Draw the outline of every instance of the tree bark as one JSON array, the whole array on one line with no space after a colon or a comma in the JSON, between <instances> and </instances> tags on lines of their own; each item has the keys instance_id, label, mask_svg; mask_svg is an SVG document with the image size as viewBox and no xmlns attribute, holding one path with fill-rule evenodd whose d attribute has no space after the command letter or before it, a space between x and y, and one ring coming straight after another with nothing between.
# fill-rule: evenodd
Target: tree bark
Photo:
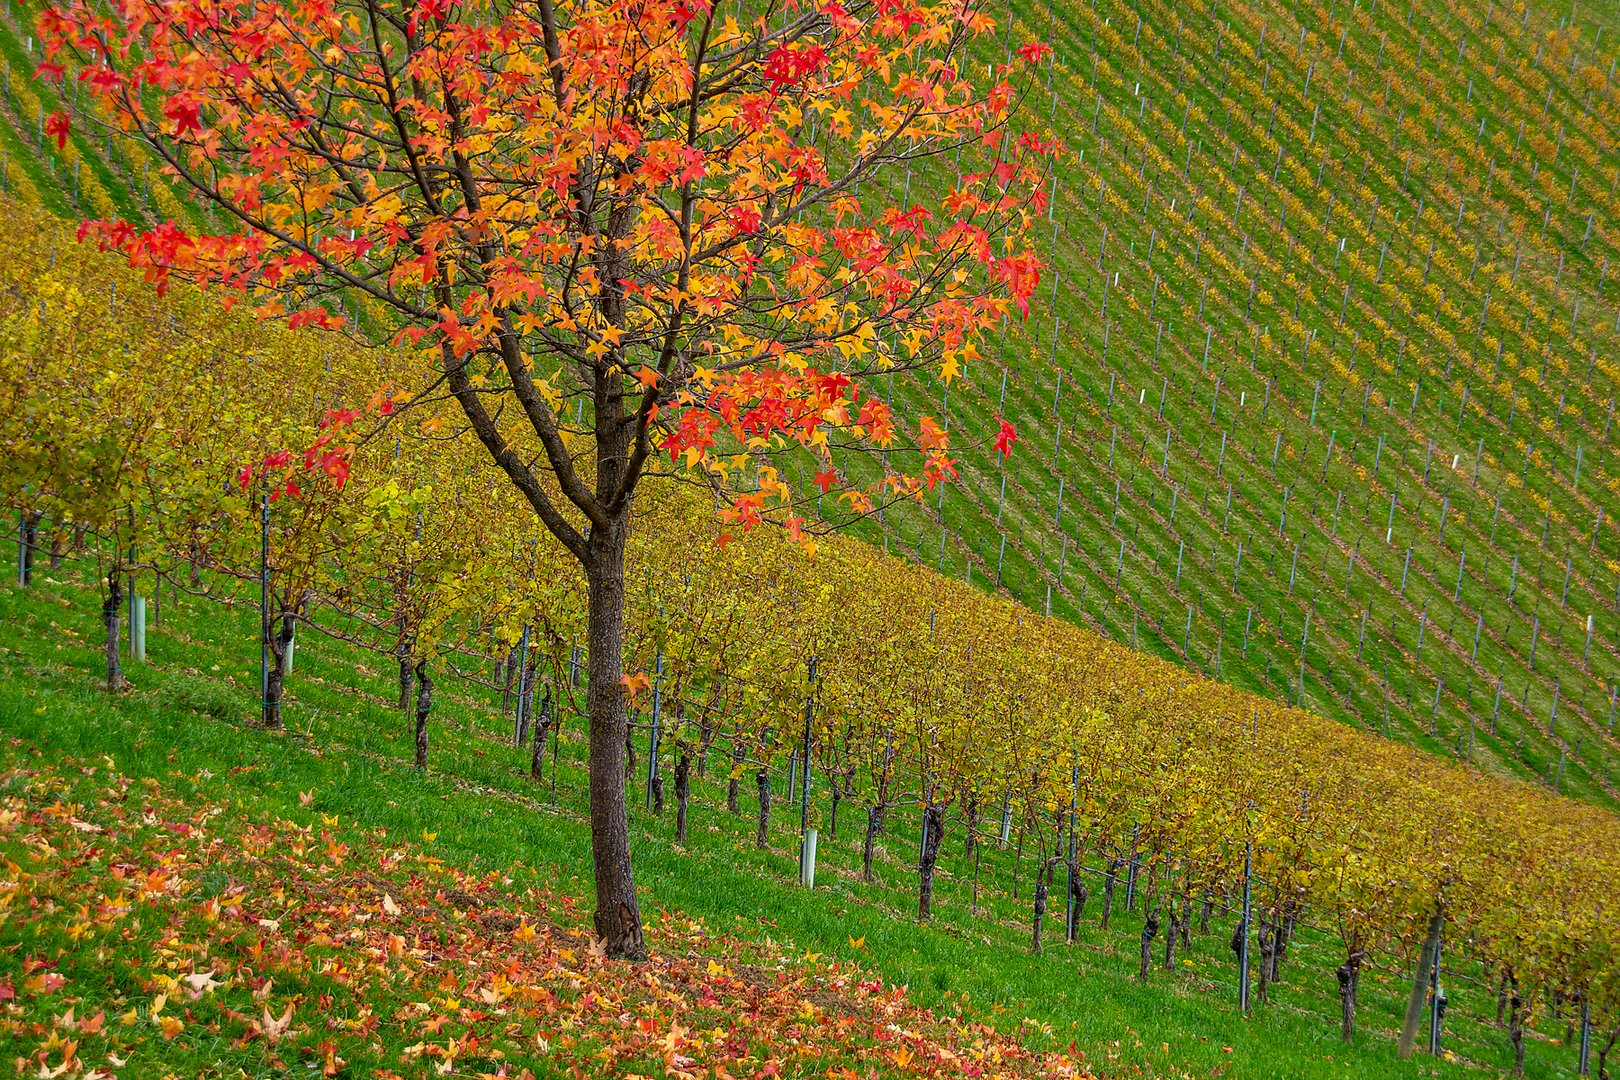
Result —
<instances>
[{"instance_id":1,"label":"tree bark","mask_svg":"<svg viewBox=\"0 0 1620 1080\"><path fill-rule=\"evenodd\" d=\"M544 780L544 756L546 743L552 722L550 688L548 684L541 706L537 724L535 726L530 758L530 777L537 781Z\"/></svg>"},{"instance_id":2,"label":"tree bark","mask_svg":"<svg viewBox=\"0 0 1620 1080\"><path fill-rule=\"evenodd\" d=\"M429 743L427 722L432 706L433 682L423 661L416 664L414 670L416 680L415 767L424 771L427 767Z\"/></svg>"},{"instance_id":3,"label":"tree bark","mask_svg":"<svg viewBox=\"0 0 1620 1080\"><path fill-rule=\"evenodd\" d=\"M739 793L739 778L741 767L746 758L746 752L740 740L734 737L732 754L733 766L732 772L728 782L727 799L727 811L733 814L740 814Z\"/></svg>"},{"instance_id":4,"label":"tree bark","mask_svg":"<svg viewBox=\"0 0 1620 1080\"><path fill-rule=\"evenodd\" d=\"M770 776L768 768L762 767L756 771L756 784L758 791L758 817L756 841L756 848L765 849L768 845L768 828L771 793L770 786Z\"/></svg>"},{"instance_id":5,"label":"tree bark","mask_svg":"<svg viewBox=\"0 0 1620 1080\"><path fill-rule=\"evenodd\" d=\"M1348 950L1346 960L1336 971L1341 1001L1341 1038L1348 1044L1353 1036L1359 981L1359 973L1363 959L1363 952L1352 945Z\"/></svg>"},{"instance_id":6,"label":"tree bark","mask_svg":"<svg viewBox=\"0 0 1620 1080\"><path fill-rule=\"evenodd\" d=\"M1053 861L1049 860L1037 867L1037 876L1034 890L1032 928L1032 951L1034 955L1041 955L1043 951L1042 934L1043 921L1048 909L1049 882Z\"/></svg>"},{"instance_id":7,"label":"tree bark","mask_svg":"<svg viewBox=\"0 0 1620 1080\"><path fill-rule=\"evenodd\" d=\"M1199 932L1203 934L1209 933L1209 922L1211 917L1213 905L1213 899L1207 889L1203 898L1200 915Z\"/></svg>"},{"instance_id":8,"label":"tree bark","mask_svg":"<svg viewBox=\"0 0 1620 1080\"><path fill-rule=\"evenodd\" d=\"M622 518L608 528L593 528L588 543L592 557L586 567L588 590L588 625L589 799L596 898L595 929L609 958L646 959L646 947L634 882L629 841L623 754L628 732L622 654L623 648L625 527Z\"/></svg>"},{"instance_id":9,"label":"tree bark","mask_svg":"<svg viewBox=\"0 0 1620 1080\"><path fill-rule=\"evenodd\" d=\"M281 730L283 725L282 705L286 671L286 659L289 643L293 640L296 622L291 613L284 612L279 618L272 620L271 626L269 667L262 715L265 726L273 730Z\"/></svg>"},{"instance_id":10,"label":"tree bark","mask_svg":"<svg viewBox=\"0 0 1620 1080\"><path fill-rule=\"evenodd\" d=\"M1105 867L1103 897L1103 902L1100 926L1104 932L1109 928L1112 912L1113 898L1121 862L1117 857L1109 859Z\"/></svg>"},{"instance_id":11,"label":"tree bark","mask_svg":"<svg viewBox=\"0 0 1620 1080\"><path fill-rule=\"evenodd\" d=\"M691 759L685 748L681 747L678 753L675 768L676 826L676 842L684 844L687 840L688 811L690 792L690 779Z\"/></svg>"},{"instance_id":12,"label":"tree bark","mask_svg":"<svg viewBox=\"0 0 1620 1080\"><path fill-rule=\"evenodd\" d=\"M407 645L401 644L401 651L397 654L398 674L398 698L397 707L402 711L409 711L412 705L414 676L413 661Z\"/></svg>"},{"instance_id":13,"label":"tree bark","mask_svg":"<svg viewBox=\"0 0 1620 1080\"><path fill-rule=\"evenodd\" d=\"M1069 898L1072 905L1072 917L1067 920L1066 935L1067 944L1074 944L1077 940L1078 926L1090 894L1081 877L1078 865L1070 860L1066 866L1068 877Z\"/></svg>"},{"instance_id":14,"label":"tree bark","mask_svg":"<svg viewBox=\"0 0 1620 1080\"><path fill-rule=\"evenodd\" d=\"M875 840L882 827L885 808L884 804L878 803L868 808L867 823L863 843L863 880L868 883L874 882L873 864L875 848Z\"/></svg>"},{"instance_id":15,"label":"tree bark","mask_svg":"<svg viewBox=\"0 0 1620 1080\"><path fill-rule=\"evenodd\" d=\"M106 688L108 692L115 693L123 689L126 684L120 668L119 657L121 626L120 610L123 602L123 593L120 573L115 566L107 576L108 594L104 601L103 616L106 633Z\"/></svg>"},{"instance_id":16,"label":"tree bark","mask_svg":"<svg viewBox=\"0 0 1620 1080\"><path fill-rule=\"evenodd\" d=\"M1617 1040L1620 1036L1620 1022L1617 1022L1616 1026L1612 1029L1606 1042L1599 1048L1597 1056L1597 1074L1598 1080L1610 1080L1606 1065L1608 1056L1613 1049Z\"/></svg>"},{"instance_id":17,"label":"tree bark","mask_svg":"<svg viewBox=\"0 0 1620 1080\"><path fill-rule=\"evenodd\" d=\"M1140 939L1140 955L1139 978L1145 982L1148 978L1151 963L1152 941L1157 935L1159 928L1159 905L1155 904L1149 913L1142 929ZM1144 907L1146 902L1144 898Z\"/></svg>"},{"instance_id":18,"label":"tree bark","mask_svg":"<svg viewBox=\"0 0 1620 1080\"><path fill-rule=\"evenodd\" d=\"M931 919L934 875L944 831L944 805L932 802L926 808L924 822L924 836L919 862L920 880L918 917L921 922Z\"/></svg>"},{"instance_id":19,"label":"tree bark","mask_svg":"<svg viewBox=\"0 0 1620 1080\"><path fill-rule=\"evenodd\" d=\"M1523 1003L1515 989L1510 998L1509 1025L1509 1039L1514 1052L1514 1064L1510 1074L1515 1077L1522 1077L1525 1053L1522 1014Z\"/></svg>"}]
</instances>

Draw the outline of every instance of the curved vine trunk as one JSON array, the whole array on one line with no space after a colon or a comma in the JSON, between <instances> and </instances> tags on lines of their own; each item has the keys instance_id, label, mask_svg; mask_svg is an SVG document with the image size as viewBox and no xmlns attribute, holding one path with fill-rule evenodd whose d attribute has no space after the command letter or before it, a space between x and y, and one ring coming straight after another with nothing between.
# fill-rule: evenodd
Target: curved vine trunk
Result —
<instances>
[{"instance_id":1,"label":"curved vine trunk","mask_svg":"<svg viewBox=\"0 0 1620 1080\"><path fill-rule=\"evenodd\" d=\"M863 841L863 880L868 883L874 882L873 865L876 837L882 828L885 806L880 802L868 808L867 824Z\"/></svg>"},{"instance_id":2,"label":"curved vine trunk","mask_svg":"<svg viewBox=\"0 0 1620 1080\"><path fill-rule=\"evenodd\" d=\"M944 805L932 802L926 809L924 820L924 836L919 861L920 878L918 916L920 921L931 919L934 875L944 831Z\"/></svg>"},{"instance_id":3,"label":"curved vine trunk","mask_svg":"<svg viewBox=\"0 0 1620 1080\"><path fill-rule=\"evenodd\" d=\"M679 750L676 761L674 782L676 803L676 826L675 835L677 843L685 843L687 839L687 828L690 793L691 758L686 749L683 745Z\"/></svg>"},{"instance_id":4,"label":"curved vine trunk","mask_svg":"<svg viewBox=\"0 0 1620 1080\"><path fill-rule=\"evenodd\" d=\"M1599 1048L1597 1056L1597 1072L1598 1080L1610 1080L1606 1065L1608 1056L1613 1049L1620 1034L1620 1021L1617 1021L1616 1025L1611 1031L1605 1043Z\"/></svg>"},{"instance_id":5,"label":"curved vine trunk","mask_svg":"<svg viewBox=\"0 0 1620 1080\"><path fill-rule=\"evenodd\" d=\"M1209 930L1209 922L1212 914L1213 904L1213 899L1210 893L1206 890L1204 894L1200 912L1199 929L1200 934L1207 934Z\"/></svg>"},{"instance_id":6,"label":"curved vine trunk","mask_svg":"<svg viewBox=\"0 0 1620 1080\"><path fill-rule=\"evenodd\" d=\"M1143 927L1140 937L1140 955L1139 978L1143 981L1147 980L1151 964L1152 942L1157 935L1159 928L1159 916L1160 906L1157 902L1149 913Z\"/></svg>"},{"instance_id":7,"label":"curved vine trunk","mask_svg":"<svg viewBox=\"0 0 1620 1080\"><path fill-rule=\"evenodd\" d=\"M1260 957L1258 991L1258 998L1261 1003L1269 1003L1268 990L1272 968L1272 960L1275 938L1273 930L1267 917L1263 914L1259 921L1259 927L1257 938Z\"/></svg>"},{"instance_id":8,"label":"curved vine trunk","mask_svg":"<svg viewBox=\"0 0 1620 1080\"><path fill-rule=\"evenodd\" d=\"M419 662L414 669L417 687L416 700L415 739L415 766L419 769L425 770L427 766L429 743L427 721L432 708L433 682L426 669L425 662Z\"/></svg>"}]
</instances>

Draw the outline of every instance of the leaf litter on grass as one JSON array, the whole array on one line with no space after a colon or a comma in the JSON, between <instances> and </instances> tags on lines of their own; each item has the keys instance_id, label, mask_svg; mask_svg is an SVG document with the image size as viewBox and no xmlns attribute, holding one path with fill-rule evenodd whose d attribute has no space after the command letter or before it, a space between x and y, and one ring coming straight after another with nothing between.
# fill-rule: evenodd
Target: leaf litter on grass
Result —
<instances>
[{"instance_id":1,"label":"leaf litter on grass","mask_svg":"<svg viewBox=\"0 0 1620 1080\"><path fill-rule=\"evenodd\" d=\"M715 1078L812 1077L858 1080L876 1076L1089 1077L1079 1053L1023 1044L962 1010L924 1009L848 960L794 953L789 945L733 938L675 913L664 913L648 934L653 956L640 965L607 960L589 930L587 899L557 892L524 866L475 874L440 862L420 844L312 814L308 824L181 795L158 781L121 776L110 760L45 763L15 740L0 757L0 1049L22 1076L98 1078L155 1075L235 1075L296 1070L303 1075Z\"/></svg>"}]
</instances>

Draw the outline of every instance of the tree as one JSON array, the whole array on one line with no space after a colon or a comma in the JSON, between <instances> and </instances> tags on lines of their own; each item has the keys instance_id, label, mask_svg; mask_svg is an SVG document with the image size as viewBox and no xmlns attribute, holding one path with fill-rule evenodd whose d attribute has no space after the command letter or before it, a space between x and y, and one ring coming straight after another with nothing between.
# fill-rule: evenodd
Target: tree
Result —
<instances>
[{"instance_id":1,"label":"tree","mask_svg":"<svg viewBox=\"0 0 1620 1080\"><path fill-rule=\"evenodd\" d=\"M892 498L913 497L954 473L944 430L924 415L909 433L863 382L885 372L935 368L948 380L974 355L974 340L1033 294L1040 268L1024 233L1044 204L1044 170L1054 146L1010 127L1021 95L1004 66L982 90L965 77L971 40L995 27L974 0L726 7L701 0L543 0L539 3L362 0L226 5L196 0L120 5L64 0L39 15L47 77L73 65L112 122L161 158L183 187L236 227L226 235L191 234L178 224L89 223L83 230L162 281L171 274L249 295L291 323L428 349L471 430L544 526L578 561L588 582L591 821L599 933L610 956L645 954L631 867L622 770L627 688L622 656L626 535L638 486L648 474L670 470L713 487L725 521L744 530L769 519L809 542L781 461L788 452L814 455L820 489L838 488L845 520ZM911 200L897 207L878 177L904 171ZM852 476L855 456L885 450L875 480ZM1019 59L1033 66L1047 47L1025 46Z\"/></svg>"}]
</instances>

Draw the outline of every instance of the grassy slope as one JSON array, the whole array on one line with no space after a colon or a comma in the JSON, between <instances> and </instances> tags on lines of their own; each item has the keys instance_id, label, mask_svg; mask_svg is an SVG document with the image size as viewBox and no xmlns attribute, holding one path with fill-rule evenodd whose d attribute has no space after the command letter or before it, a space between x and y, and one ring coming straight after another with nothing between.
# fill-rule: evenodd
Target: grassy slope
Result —
<instances>
[{"instance_id":1,"label":"grassy slope","mask_svg":"<svg viewBox=\"0 0 1620 1080\"><path fill-rule=\"evenodd\" d=\"M1042 1049L1074 1042L1103 1073L1257 1077L1461 1075L1467 1066L1394 1059L1391 1035L1403 997L1398 972L1374 970L1364 980L1360 1031L1351 1047L1338 1042L1333 970L1341 949L1329 934L1308 930L1290 953L1275 1003L1245 1021L1233 1006L1234 965L1225 944L1233 920L1218 907L1208 936L1197 935L1179 973L1155 970L1145 986L1134 975L1142 913L1118 911L1109 933L1097 929L1098 898L1089 904L1077 948L1057 942L1049 919L1047 956L1028 955L1028 894L1016 901L1008 891L1021 862L1016 852L985 848L981 865L981 909L972 914L972 867L955 842L942 860L938 920L928 928L915 924L914 823L893 814L875 887L858 881L858 807L844 807L845 833L822 844L819 888L809 897L796 887L790 811L779 804L769 851L755 850L747 790L742 818L724 813L723 784L712 778L695 783L691 844L671 844L671 821L636 809L632 825L645 911L660 925L670 911L702 919L719 932L856 961L909 988L915 1003L942 1008L962 1005ZM181 794L232 806L245 820L334 818L403 839L432 835L430 853L474 874L526 862L564 895L589 894L578 722L566 726L555 796L525 778L527 753L509 747L509 724L479 691L447 686L433 728L432 770L423 776L408 767L407 724L386 705L387 663L321 638L300 644L287 734L265 734L242 721L254 709L254 609L189 599L161 607L150 635L151 665L129 665L136 690L112 702L96 688L98 623L94 595L65 570L26 594L8 584L0 592L0 729L53 760L111 758L127 776L154 778ZM1467 1063L1499 1070L1507 1064L1505 1034L1481 1020L1494 1015L1493 995L1471 982L1482 972L1458 956L1451 981L1450 1046ZM1557 1076L1572 1072L1573 1050L1533 1039L1527 1076ZM0 930L7 953L29 947ZM1557 1035L1562 1025L1548 1018L1539 1027Z\"/></svg>"},{"instance_id":2,"label":"grassy slope","mask_svg":"<svg viewBox=\"0 0 1620 1080\"><path fill-rule=\"evenodd\" d=\"M1049 116L1073 152L1058 172L1050 232L1036 230L1052 267L1030 322L1013 326L955 386L899 380L889 393L918 412L944 413L962 449L964 480L926 508L904 507L863 530L867 537L1233 683L1513 775L1554 783L1573 796L1615 805L1612 705L1620 672L1620 483L1608 461L1620 262L1616 221L1612 12L1536 5L1521 17L1491 0L1370 4L1249 0L1239 6L1098 0L1065 8L1019 0L981 59L998 60L1021 40L1049 40L1057 49L1027 111ZM7 188L60 215L198 216L148 165L77 126L66 149L39 139L38 115L61 104L57 89L26 78L35 61L28 27L12 11L0 18L0 55L9 74L0 110ZM1017 423L1022 439L1004 474L986 439L1001 413ZM892 198L942 177L888 178Z\"/></svg>"}]
</instances>

